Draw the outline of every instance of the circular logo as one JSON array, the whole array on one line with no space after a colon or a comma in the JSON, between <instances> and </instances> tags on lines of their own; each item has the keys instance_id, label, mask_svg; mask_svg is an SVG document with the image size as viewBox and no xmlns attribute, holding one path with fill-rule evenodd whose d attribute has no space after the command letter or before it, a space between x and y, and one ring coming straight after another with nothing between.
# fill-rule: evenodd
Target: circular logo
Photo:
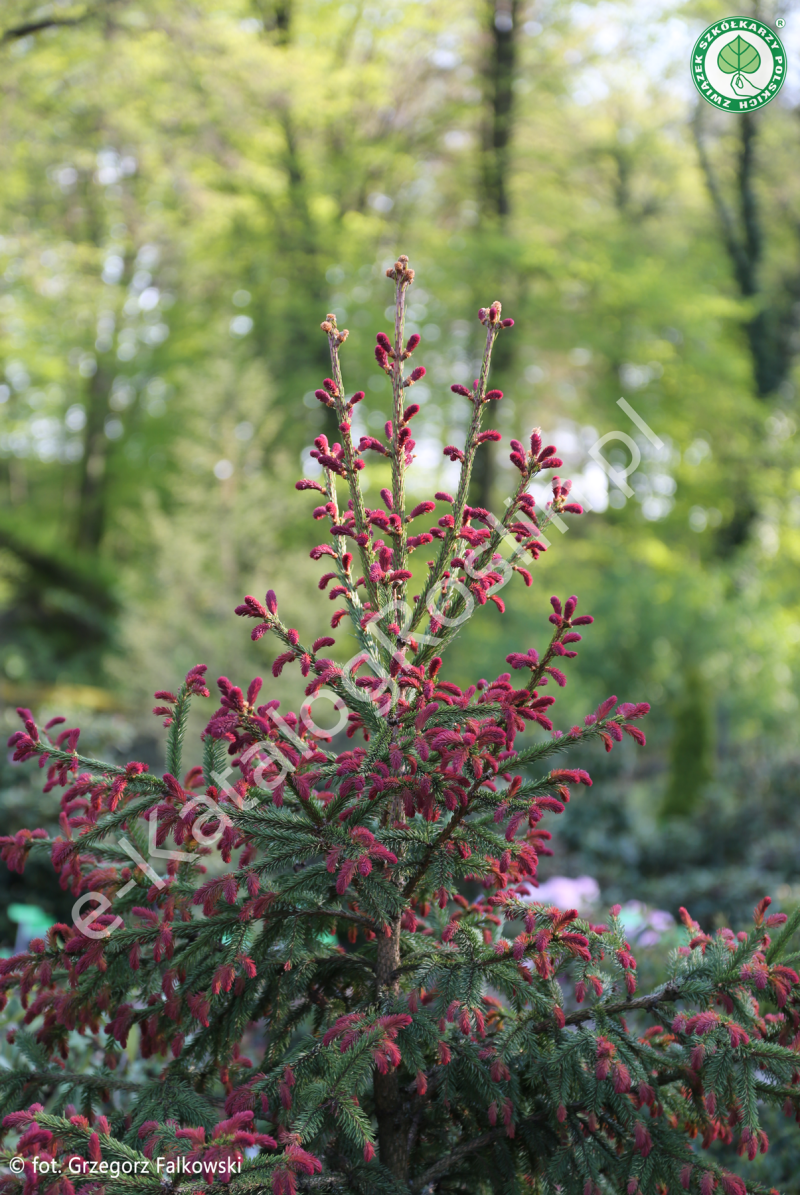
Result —
<instances>
[{"instance_id":1,"label":"circular logo","mask_svg":"<svg viewBox=\"0 0 800 1195\"><path fill-rule=\"evenodd\" d=\"M717 22L706 29L697 40L692 57L692 74L697 89L707 102L720 109L735 112L749 111L766 105L778 94L786 75L786 57L784 48L776 33L761 21L743 17L730 17Z\"/></svg>"}]
</instances>

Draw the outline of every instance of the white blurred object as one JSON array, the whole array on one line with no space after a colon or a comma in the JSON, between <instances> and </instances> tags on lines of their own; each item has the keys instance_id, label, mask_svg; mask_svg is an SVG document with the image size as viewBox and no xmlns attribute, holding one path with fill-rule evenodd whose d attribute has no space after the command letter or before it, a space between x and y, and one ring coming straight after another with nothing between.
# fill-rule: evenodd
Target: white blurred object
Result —
<instances>
[{"instance_id":1,"label":"white blurred object","mask_svg":"<svg viewBox=\"0 0 800 1195\"><path fill-rule=\"evenodd\" d=\"M589 876L571 877L555 876L543 882L538 888L530 887L527 894L523 899L528 902L555 906L561 910L576 909L581 913L599 912L600 889L596 880ZM619 916L628 938L634 944L647 947L654 945L675 926L675 921L671 914L663 910L650 908L641 901L631 900L622 905Z\"/></svg>"},{"instance_id":2,"label":"white blurred object","mask_svg":"<svg viewBox=\"0 0 800 1195\"><path fill-rule=\"evenodd\" d=\"M563 909L574 908L587 909L597 905L600 895L599 885L593 877L585 876L575 878L555 876L544 882L537 888L531 888L529 894L525 899L531 903L551 904Z\"/></svg>"},{"instance_id":3,"label":"white blurred object","mask_svg":"<svg viewBox=\"0 0 800 1195\"><path fill-rule=\"evenodd\" d=\"M628 936L632 943L645 947L656 945L664 934L669 932L675 926L675 921L671 914L662 910L648 908L642 901L632 900L622 906L619 916Z\"/></svg>"}]
</instances>

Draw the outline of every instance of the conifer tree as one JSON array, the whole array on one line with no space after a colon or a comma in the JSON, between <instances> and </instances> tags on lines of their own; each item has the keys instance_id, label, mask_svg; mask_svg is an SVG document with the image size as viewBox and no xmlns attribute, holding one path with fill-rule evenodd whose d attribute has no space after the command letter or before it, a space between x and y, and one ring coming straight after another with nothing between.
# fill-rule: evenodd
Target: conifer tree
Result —
<instances>
[{"instance_id":1,"label":"conifer tree","mask_svg":"<svg viewBox=\"0 0 800 1195\"><path fill-rule=\"evenodd\" d=\"M348 661L325 654L336 641L290 627L275 593L245 598L235 613L255 620L252 639L272 636L280 648L271 671L298 666L308 686L299 712L283 711L257 678L245 689L219 678L220 705L203 731L200 757L184 758L190 703L209 696L202 664L177 689L155 694L167 733L165 773L158 777L137 761L118 768L79 753L79 732L57 718L40 728L28 709L10 743L15 759L46 768L46 791L61 791L60 837L36 829L0 839L5 864L20 873L31 854L46 853L75 899L73 917L0 964L0 992L11 1013L16 1065L0 1074L0 1112L6 1137L3 1194L104 1195L167 1191L426 1195L449 1192L577 1195L757 1192L702 1148L715 1141L751 1158L768 1147L758 1106L776 1102L795 1118L800 1107L800 983L790 947L800 916L768 915L765 896L748 931L705 933L684 909L685 943L670 957L666 982L644 994L617 907L601 925L536 900L536 867L551 835L543 825L590 776L558 759L573 746L595 742L610 751L627 734L643 747L647 704L607 698L579 727L553 729L553 695L591 617L577 613L577 598L552 599L550 643L520 645L497 678L461 688L444 677L442 657L463 623L490 601L503 611L500 589L517 573L529 587L553 517L582 513L557 475L547 507L537 510L529 484L563 464L538 430L510 447L518 481L502 519L467 503L475 455L500 433L481 427L485 411L503 397L488 384L493 347L513 326L496 301L479 311L486 346L474 386L453 385L471 411L465 445L443 450L461 468L455 496L441 491L407 511L404 477L415 456L407 391L426 371L406 366L421 337L404 335L404 311L413 272L402 255L388 272L397 298L394 330L377 338L376 363L392 380L393 406L382 437L352 438L353 410L364 394L347 395L339 357L348 333L325 318L332 370L316 394L338 425L340 442L314 441L320 476L296 484L319 498L314 514L328 534L311 555L327 568L319 584L337 604L331 629L349 625L358 649ZM371 509L359 480L367 450L387 459L392 481ZM323 700L339 725L320 730L312 711ZM434 558L414 574L409 559L422 548ZM530 723L539 727L535 740L517 741Z\"/></svg>"}]
</instances>

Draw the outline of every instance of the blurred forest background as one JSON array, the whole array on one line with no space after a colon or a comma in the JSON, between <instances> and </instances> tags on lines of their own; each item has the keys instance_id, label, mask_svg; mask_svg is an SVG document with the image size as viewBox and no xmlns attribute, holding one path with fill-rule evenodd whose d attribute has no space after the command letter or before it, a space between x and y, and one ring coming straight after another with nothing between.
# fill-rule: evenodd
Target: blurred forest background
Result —
<instances>
[{"instance_id":1,"label":"blurred forest background","mask_svg":"<svg viewBox=\"0 0 800 1195\"><path fill-rule=\"evenodd\" d=\"M305 634L322 634L330 613L307 551L318 539L307 498L292 489L326 414L312 395L328 368L320 321L330 309L351 332L345 355L347 387L366 390L359 431L383 426L389 391L371 353L391 292L382 271L402 251L417 269L409 321L421 333L417 472L426 492L449 478L440 450L458 435L465 414L449 383L472 379L481 347L476 307L499 296L517 328L503 340L495 380L507 394L496 415L505 440L481 470L474 497L501 509L509 474L506 441L540 423L596 512L576 521L536 566L534 589L507 587L508 614L483 610L448 661L455 680L497 675L505 655L545 641L550 592L576 593L596 620L572 669L556 725L569 726L609 694L652 703L647 747L584 760L597 782L570 806L541 875L593 876L605 901L639 899L674 914L681 903L706 925L743 919L764 892L785 908L800 898L800 797L797 664L800 653L800 438L797 434L800 330L800 10L761 4L761 19L783 17L791 75L779 99L755 115L718 114L695 95L688 60L698 32L725 13L716 3L535 0L109 0L35 4L6 0L0 16L0 718L11 733L19 703L80 723L84 748L158 763L162 728L149 712L154 688L172 688L197 661L241 683L270 670L271 642L254 643L232 609L244 594L275 589ZM1 763L3 829L56 823L57 797L42 797L40 775ZM628 499L587 453L598 437L617 430L637 439L643 456ZM55 912L63 899L45 869L0 879L5 897ZM657 451L616 404L623 395L664 444ZM10 946L15 924L0 912L0 938ZM628 450L611 440L604 451L625 466Z\"/></svg>"}]
</instances>

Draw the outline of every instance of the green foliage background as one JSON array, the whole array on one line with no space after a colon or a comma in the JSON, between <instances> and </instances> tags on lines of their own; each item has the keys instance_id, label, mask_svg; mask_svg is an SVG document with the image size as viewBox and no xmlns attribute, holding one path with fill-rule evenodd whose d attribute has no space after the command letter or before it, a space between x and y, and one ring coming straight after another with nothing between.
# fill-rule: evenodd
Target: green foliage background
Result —
<instances>
[{"instance_id":1,"label":"green foliage background","mask_svg":"<svg viewBox=\"0 0 800 1195\"><path fill-rule=\"evenodd\" d=\"M575 5L564 0L410 0L402 5L316 0L141 0L34 5L14 0L2 6L0 190L0 694L9 726L18 703L80 719L109 754L156 760L161 747L148 696L200 661L242 683L271 666L269 643L253 644L231 610L244 593L290 595L303 635L323 633L307 499L293 491L304 447L327 425L312 393L327 369L320 319L331 309L351 332L345 359L349 389L364 388L363 431L383 426L388 389L371 356L389 296L382 270L402 250L418 270L409 319L424 339L417 356L428 368L417 438L422 475L447 487L441 453L464 419L448 384L472 378L480 342L474 309L498 296L518 325L504 343L495 380L507 394L496 416L505 441L539 423L565 456L565 470L603 508L574 524L537 565L533 592L509 586L505 618L493 610L451 655L456 681L496 673L508 651L542 644L551 591L576 592L595 619L563 700L565 726L609 694L653 703L647 751L592 768L600 781L565 818L551 872L597 875L605 900L643 898L674 912L682 902L705 923L740 917L767 891L784 907L794 902L798 875L797 662L800 645L800 473L796 429L800 273L797 120L791 76L784 95L750 120L699 108L686 64L696 34L719 13L711 4L658 4L643 22L623 0ZM643 456L630 499L605 479L587 449L614 430L635 436ZM2 766L2 807L11 828L56 816L30 780ZM507 464L502 447L478 481L475 498L502 501ZM56 911L61 897L37 876L34 893L17 879L7 893ZM616 404L622 394L664 443L655 451ZM800 15L783 4L787 46ZM605 449L623 468L629 453L618 441Z\"/></svg>"}]
</instances>

